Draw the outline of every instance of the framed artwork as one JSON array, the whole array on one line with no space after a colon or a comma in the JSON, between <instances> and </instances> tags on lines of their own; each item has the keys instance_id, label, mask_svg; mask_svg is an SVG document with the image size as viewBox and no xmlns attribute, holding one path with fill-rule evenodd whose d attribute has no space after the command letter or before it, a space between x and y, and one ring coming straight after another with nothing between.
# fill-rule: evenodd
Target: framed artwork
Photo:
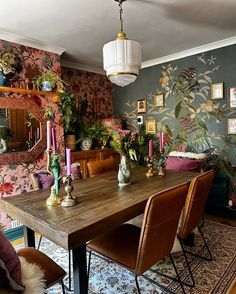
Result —
<instances>
[{"instance_id":1,"label":"framed artwork","mask_svg":"<svg viewBox=\"0 0 236 294\"><path fill-rule=\"evenodd\" d=\"M154 120L147 120L146 123L146 131L147 135L148 133L152 134L156 134L156 121Z\"/></svg>"},{"instance_id":2,"label":"framed artwork","mask_svg":"<svg viewBox=\"0 0 236 294\"><path fill-rule=\"evenodd\" d=\"M7 118L8 116L8 109L0 108L0 118Z\"/></svg>"},{"instance_id":3,"label":"framed artwork","mask_svg":"<svg viewBox=\"0 0 236 294\"><path fill-rule=\"evenodd\" d=\"M236 134L236 118L229 118L228 121L228 134Z\"/></svg>"},{"instance_id":4,"label":"framed artwork","mask_svg":"<svg viewBox=\"0 0 236 294\"><path fill-rule=\"evenodd\" d=\"M214 99L222 99L224 98L224 94L223 89L224 91L223 83L218 83L214 84L211 84L211 98Z\"/></svg>"},{"instance_id":5,"label":"framed artwork","mask_svg":"<svg viewBox=\"0 0 236 294\"><path fill-rule=\"evenodd\" d=\"M153 101L154 107L163 107L164 105L164 93L157 93L157 94L153 96Z\"/></svg>"},{"instance_id":6,"label":"framed artwork","mask_svg":"<svg viewBox=\"0 0 236 294\"><path fill-rule=\"evenodd\" d=\"M143 99L141 99L137 100L137 113L146 113L147 107L147 103L145 98Z\"/></svg>"},{"instance_id":7,"label":"framed artwork","mask_svg":"<svg viewBox=\"0 0 236 294\"><path fill-rule=\"evenodd\" d=\"M233 87L229 89L229 107L232 108L236 108L236 87Z\"/></svg>"}]
</instances>

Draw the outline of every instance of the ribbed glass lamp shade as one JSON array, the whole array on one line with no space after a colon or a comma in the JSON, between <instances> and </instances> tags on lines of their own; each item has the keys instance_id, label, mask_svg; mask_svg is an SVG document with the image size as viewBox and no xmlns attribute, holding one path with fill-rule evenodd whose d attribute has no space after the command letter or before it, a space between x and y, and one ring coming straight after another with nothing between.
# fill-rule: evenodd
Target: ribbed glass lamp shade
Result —
<instances>
[{"instance_id":1,"label":"ribbed glass lamp shade","mask_svg":"<svg viewBox=\"0 0 236 294\"><path fill-rule=\"evenodd\" d=\"M111 82L123 87L135 81L139 73L139 69L141 66L141 47L139 43L135 41L124 39L117 39L108 43L103 46L103 61L104 69L107 75Z\"/></svg>"}]
</instances>

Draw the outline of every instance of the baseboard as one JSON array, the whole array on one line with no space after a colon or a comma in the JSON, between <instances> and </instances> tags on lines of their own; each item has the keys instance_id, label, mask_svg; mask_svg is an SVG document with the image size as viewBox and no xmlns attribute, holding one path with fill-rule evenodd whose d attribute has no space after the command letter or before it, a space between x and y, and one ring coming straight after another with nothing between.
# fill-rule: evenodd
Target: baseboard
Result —
<instances>
[{"instance_id":1,"label":"baseboard","mask_svg":"<svg viewBox=\"0 0 236 294\"><path fill-rule=\"evenodd\" d=\"M5 231L4 234L8 239L9 241L13 241L18 239L22 237L23 237L23 226L21 226L11 229Z\"/></svg>"}]
</instances>

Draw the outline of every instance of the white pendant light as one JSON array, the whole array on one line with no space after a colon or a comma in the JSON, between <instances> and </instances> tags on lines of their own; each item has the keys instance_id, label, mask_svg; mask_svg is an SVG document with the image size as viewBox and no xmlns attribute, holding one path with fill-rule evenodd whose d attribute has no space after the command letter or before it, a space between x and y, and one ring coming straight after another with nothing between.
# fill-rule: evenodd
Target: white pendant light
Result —
<instances>
[{"instance_id":1,"label":"white pendant light","mask_svg":"<svg viewBox=\"0 0 236 294\"><path fill-rule=\"evenodd\" d=\"M107 75L111 82L118 85L123 87L135 81L139 73L139 69L141 66L141 47L139 43L135 41L129 40L126 37L126 35L123 31L123 23L122 12L123 14L122 3L127 0L116 0L114 1L119 2L120 12L121 31L117 34L117 39L108 43L103 46L103 61L104 69Z\"/></svg>"}]
</instances>

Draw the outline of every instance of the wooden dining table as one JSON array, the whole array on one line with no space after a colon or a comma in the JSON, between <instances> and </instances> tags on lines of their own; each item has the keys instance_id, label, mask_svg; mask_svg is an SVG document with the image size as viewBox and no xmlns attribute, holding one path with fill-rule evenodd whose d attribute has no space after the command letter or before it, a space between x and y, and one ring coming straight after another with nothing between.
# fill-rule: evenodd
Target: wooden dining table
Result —
<instances>
[{"instance_id":1,"label":"wooden dining table","mask_svg":"<svg viewBox=\"0 0 236 294\"><path fill-rule=\"evenodd\" d=\"M0 199L0 209L12 217L20 221L24 226L24 230L25 246L31 246L35 247L35 239L34 232L38 232L42 235L66 250L72 250L74 294L88 294L87 266L86 255L86 242L101 234L108 231L140 214L144 211L146 203L149 197L159 192L183 183L189 183L198 173L194 172L176 171L168 171L165 176L157 176L147 178L145 174L147 169L143 167L139 167L132 170L132 181L130 185L123 187L118 187L117 172L104 173L93 178L90 178L73 183L74 187L72 195L77 198L78 202L76 206L66 208L59 206L46 206L46 200L50 194L50 190L40 190ZM61 196L65 195L64 187L61 187L60 192Z\"/></svg>"}]
</instances>

